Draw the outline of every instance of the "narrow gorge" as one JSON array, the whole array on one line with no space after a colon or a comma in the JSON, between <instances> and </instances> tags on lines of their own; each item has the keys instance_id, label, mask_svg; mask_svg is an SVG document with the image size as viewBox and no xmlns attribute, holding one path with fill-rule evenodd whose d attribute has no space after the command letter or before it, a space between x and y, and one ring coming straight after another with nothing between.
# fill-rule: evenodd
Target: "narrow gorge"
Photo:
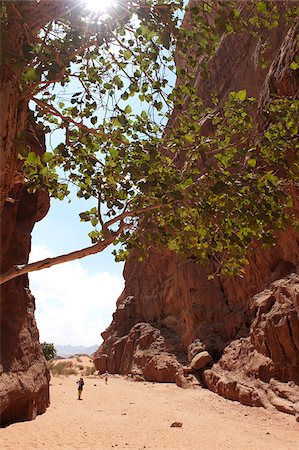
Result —
<instances>
[{"instance_id":1,"label":"narrow gorge","mask_svg":"<svg viewBox=\"0 0 299 450\"><path fill-rule=\"evenodd\" d=\"M153 251L145 262L141 263L131 257L124 268L125 288L118 301L111 325L101 334L104 341L94 356L95 365L100 372L107 370L112 373L129 374L135 379L176 383L185 388L195 375L202 385L227 398L248 405L274 408L295 415L299 413L299 248L299 234L290 229L278 233L276 246L266 250L257 242L254 246L244 277L216 277L210 281L209 274L216 272L217 263L205 267L167 251ZM271 45L266 58L272 62L266 70L257 63L261 44L247 32L222 37L219 47L209 66L210 75L203 77L200 68L196 76L196 90L208 107L211 103L211 95L214 91L222 103L230 92L246 89L248 95L258 99L255 115L256 131L263 126L262 109L272 95L298 97L299 84L298 71L291 70L290 65L298 52L296 37L298 33L298 22L289 30L282 21L277 29L265 32ZM208 120L202 126L202 133L214 133ZM294 193L294 205L298 213L298 197ZM169 122L170 128L176 119L175 114ZM184 22L188 26L188 15Z\"/></svg>"},{"instance_id":2,"label":"narrow gorge","mask_svg":"<svg viewBox=\"0 0 299 450\"><path fill-rule=\"evenodd\" d=\"M299 421L299 232L290 228L277 232L277 245L265 247L261 242L255 241L248 257L249 263L243 276L217 276L218 262L212 259L206 266L166 249L153 249L143 262L138 261L138 252L134 250L124 266L125 289L118 299L111 324L102 334L103 342L93 356L96 369L101 373L128 375L137 381L170 382L184 388L199 384L228 399L238 401L246 405L263 407L291 414ZM288 26L282 16L276 27L262 30L267 46L264 56L268 63L260 65L261 41L249 32L224 33L206 71L199 65L193 68L195 91L208 109L213 105L212 97L218 96L220 106L227 100L230 92L246 91L247 97L255 97L257 101L253 113L256 134L265 127L264 107L273 96L298 99L299 93L298 67L290 67L298 55L298 17ZM35 300L30 290L28 274L9 280L1 286L1 320L0 403L1 425L32 419L45 412L49 404L49 370L41 349L35 317ZM1 273L28 263L31 246L31 235L35 223L45 217L50 205L48 191L39 189L33 194L28 194L23 180L15 180L7 198L5 189L4 207L1 213ZM31 7L37 7L44 22L54 21L63 12L55 10L66 6L61 2L46 2L49 11L43 14L41 2L14 2L27 11L27 21L32 18ZM29 125L24 142L30 145L31 151L39 155L45 151L44 136L36 130L36 125ZM80 136L92 147L97 145L87 139L89 129L84 124L83 131L78 128L63 148L61 159L68 153L67 145L71 143L74 149ZM90 117L90 104L81 124L69 112L66 121L58 110L67 141L70 124L82 125L83 120ZM65 75L67 65L59 67L53 64L51 78L44 84L59 83ZM202 135L213 136L213 125L208 117L200 124ZM295 186L292 192L294 214L299 215L298 190ZM168 122L166 130L171 130L180 114L176 109ZM177 52L176 67L184 67L186 57ZM81 42L74 38L74 56L82 51ZM290 151L289 158L298 162L298 147ZM77 26L76 9L69 8L67 12ZM187 29L192 21L188 13L182 22ZM238 7L246 16L245 2L239 1ZM39 23L34 22L31 31L37 35ZM14 19L27 38L17 16L14 10ZM96 47L86 39L82 48ZM124 61L131 60L130 52L125 52ZM96 42L100 49L104 39L100 37ZM51 116L53 111L46 107L44 114ZM84 167L84 158L79 156L79 165ZM288 2L277 2L283 10ZM183 76L177 80L177 86L184 83ZM113 232L107 233L107 225L104 231L114 240ZM16 118L21 108L19 104L15 112ZM40 62L43 69L48 57ZM11 139L16 154L16 143ZM130 2L123 0L126 8ZM54 16L46 16L53 10ZM91 136L97 135L93 128ZM119 138L119 127L115 134ZM108 90L114 87L108 83ZM111 153L107 159L115 157ZM70 55L65 51L64 58ZM65 5L74 3L70 0Z\"/></svg>"}]
</instances>

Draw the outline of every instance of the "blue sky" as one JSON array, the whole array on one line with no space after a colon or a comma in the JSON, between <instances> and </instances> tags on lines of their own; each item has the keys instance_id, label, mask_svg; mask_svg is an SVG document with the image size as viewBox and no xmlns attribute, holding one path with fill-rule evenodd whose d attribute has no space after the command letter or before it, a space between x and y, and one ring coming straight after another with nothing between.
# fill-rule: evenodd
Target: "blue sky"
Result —
<instances>
[{"instance_id":1,"label":"blue sky","mask_svg":"<svg viewBox=\"0 0 299 450\"><path fill-rule=\"evenodd\" d=\"M122 275L123 263L116 263L111 252L113 246L101 253L30 274L30 281L31 289L36 298L36 319L40 334L40 340L57 344L86 345L100 344L102 340L100 333L110 324L116 305L116 301L124 286L124 281ZM79 222L78 213L84 209L77 199L71 204L52 199L49 213L42 221L36 224L32 234L32 251L29 260L34 261L72 251L90 245L90 240L87 234L89 230L87 224Z\"/></svg>"},{"instance_id":2,"label":"blue sky","mask_svg":"<svg viewBox=\"0 0 299 450\"><path fill-rule=\"evenodd\" d=\"M111 253L115 247L111 246L101 253L29 274L31 289L36 298L36 319L41 341L51 342L64 345L88 345L100 344L102 340L100 334L110 323L116 307L116 301L123 289L124 285L122 274L124 264L115 262L114 257ZM34 261L55 256L89 246L91 241L87 234L92 228L88 223L80 222L79 213L90 208L94 205L92 200L78 199L73 191L70 204L67 199L63 201L51 199L51 206L47 216L35 225L32 235L32 249L29 261ZM47 137L46 146L48 151L60 142L61 132L52 133L51 140Z\"/></svg>"}]
</instances>

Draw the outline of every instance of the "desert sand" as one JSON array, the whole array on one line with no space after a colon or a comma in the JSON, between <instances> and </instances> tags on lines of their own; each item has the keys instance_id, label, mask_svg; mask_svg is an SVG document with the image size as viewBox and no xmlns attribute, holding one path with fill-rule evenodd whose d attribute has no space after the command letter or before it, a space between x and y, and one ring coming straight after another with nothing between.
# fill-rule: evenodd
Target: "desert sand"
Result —
<instances>
[{"instance_id":1,"label":"desert sand","mask_svg":"<svg viewBox=\"0 0 299 450\"><path fill-rule=\"evenodd\" d=\"M207 390L197 387L184 390L172 384L162 384L146 382L134 382L121 377L109 376L107 386L101 377L85 377L85 384L81 401L77 401L76 375L51 377L51 405L45 414L39 416L33 421L14 424L0 430L0 449L5 450L20 449L24 450L39 449L53 450L64 449L84 449L93 450L102 449L133 450L145 449L216 450L295 450L299 449L299 426L294 417L276 412L270 412L260 408L250 408L220 397ZM170 427L173 422L182 422L182 427Z\"/></svg>"}]
</instances>

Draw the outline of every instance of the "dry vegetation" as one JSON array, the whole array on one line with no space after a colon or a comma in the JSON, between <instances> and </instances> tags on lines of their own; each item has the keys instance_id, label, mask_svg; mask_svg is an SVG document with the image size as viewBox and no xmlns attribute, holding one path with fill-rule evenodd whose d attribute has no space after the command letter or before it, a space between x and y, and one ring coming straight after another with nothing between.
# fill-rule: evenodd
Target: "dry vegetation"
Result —
<instances>
[{"instance_id":1,"label":"dry vegetation","mask_svg":"<svg viewBox=\"0 0 299 450\"><path fill-rule=\"evenodd\" d=\"M72 375L85 376L90 376L94 374L96 370L92 360L88 355L75 355L71 357L66 359L54 359L48 362L50 371L53 376L61 376L59 375L67 376Z\"/></svg>"}]
</instances>

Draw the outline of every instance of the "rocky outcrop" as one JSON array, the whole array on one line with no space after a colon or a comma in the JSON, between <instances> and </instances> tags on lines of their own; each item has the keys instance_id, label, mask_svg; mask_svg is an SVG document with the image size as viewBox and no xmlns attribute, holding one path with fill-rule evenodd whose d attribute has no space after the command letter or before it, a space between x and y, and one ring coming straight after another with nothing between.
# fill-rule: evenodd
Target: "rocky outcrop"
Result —
<instances>
[{"instance_id":1,"label":"rocky outcrop","mask_svg":"<svg viewBox=\"0 0 299 450\"><path fill-rule=\"evenodd\" d=\"M299 275L292 274L285 278L277 281L266 290L253 297L249 305L249 313L252 319L249 336L232 341L226 348L219 362L213 365L212 369L205 371L204 378L207 385L210 389L229 399L237 400L244 404L256 406L275 407L281 411L299 415Z\"/></svg>"},{"instance_id":2,"label":"rocky outcrop","mask_svg":"<svg viewBox=\"0 0 299 450\"><path fill-rule=\"evenodd\" d=\"M141 322L134 325L133 323L136 316L136 305L133 297L128 297L122 302L114 315L114 320L112 324L113 329L109 329L102 334L107 338L105 342L105 350L94 354L94 361L96 369L103 374L107 370L111 373L129 374L136 380L144 379L149 381L174 382L182 386L187 384L183 371L183 365L186 361L185 357L179 353L178 348L179 344L177 335L166 327L155 327L149 323ZM126 321L128 317L132 318L133 322Z\"/></svg>"},{"instance_id":3,"label":"rocky outcrop","mask_svg":"<svg viewBox=\"0 0 299 450\"><path fill-rule=\"evenodd\" d=\"M173 376L171 381L178 381L182 369L186 374L185 366L195 361L197 355L206 355L206 364L210 362L209 355L216 362L227 346L238 338L244 343L244 337L248 336L251 323L254 317L253 308L249 309L249 300L266 286L270 286L273 281L299 269L299 245L295 233L290 232L281 235L277 246L266 252L258 248L244 278L216 278L208 280L208 269L192 262L184 262L177 256L168 251L153 253L145 263L141 264L131 260L126 264L124 274L127 286L117 302L117 309L113 316L113 321L107 330L102 334L104 342L95 354L95 365L101 373L108 369L111 373L132 374L148 379L148 373L144 367L150 363L151 371L151 380L160 380L157 356L172 355L174 370L178 373L178 377ZM179 367L175 361L181 362Z\"/></svg>"},{"instance_id":4,"label":"rocky outcrop","mask_svg":"<svg viewBox=\"0 0 299 450\"><path fill-rule=\"evenodd\" d=\"M126 282L125 289L117 302L117 309L110 327L102 334L104 341L95 355L95 363L99 371L107 370L124 374L133 373L138 366L138 375L145 378L149 376L149 366L151 380L161 381L159 358L166 354L165 368L169 357L178 377L182 369L185 383L188 373L193 373L214 392L247 405L271 407L293 414L298 410L298 313L299 236L294 230L286 230L277 235L277 245L266 250L256 243L252 249L249 265L243 278L221 276L209 281L208 274L216 272L216 266L203 267L191 261L185 261L169 251L153 251L145 263L140 263L132 258L126 263L124 274ZM289 95L298 95L298 76L289 66L295 55L298 23L289 31L281 21L279 28L268 31L272 49L267 52L267 58L274 61L268 69L261 69L258 64L259 43L246 33L224 37L210 65L211 76L203 80L199 69L196 79L196 86L205 103L209 105L211 92L217 92L221 102L225 99L229 92L246 88L248 96L259 98L259 106L256 111L257 129L264 126L260 111L270 94ZM141 347L136 332L142 326L144 332ZM209 124L205 124L202 131L210 134ZM294 206L298 210L298 200L294 194ZM172 117L169 126L176 120ZM160 348L161 336L164 341Z\"/></svg>"},{"instance_id":5,"label":"rocky outcrop","mask_svg":"<svg viewBox=\"0 0 299 450\"><path fill-rule=\"evenodd\" d=\"M14 422L32 419L38 414L44 412L49 403L49 372L39 344L39 335L34 317L35 301L30 291L28 277L25 275L8 282L1 286L0 319L1 323L0 382L0 404L1 424L5 425ZM1 215L1 273L16 265L24 264L28 261L31 245L31 232L35 223L43 218L49 209L49 197L47 193L43 192L28 194L21 184L17 184L12 191ZM43 151L43 146L36 139L36 134L31 134L29 138L32 148L39 152Z\"/></svg>"}]
</instances>

